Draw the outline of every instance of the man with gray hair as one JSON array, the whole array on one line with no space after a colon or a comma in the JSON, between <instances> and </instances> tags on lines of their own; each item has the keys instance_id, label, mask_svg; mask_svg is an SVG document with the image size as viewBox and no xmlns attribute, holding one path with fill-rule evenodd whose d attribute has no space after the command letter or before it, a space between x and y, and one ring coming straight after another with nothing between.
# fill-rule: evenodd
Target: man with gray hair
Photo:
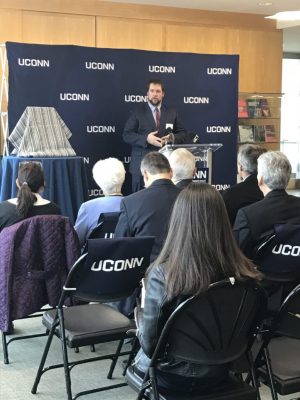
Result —
<instances>
[{"instance_id":1,"label":"man with gray hair","mask_svg":"<svg viewBox=\"0 0 300 400\"><path fill-rule=\"evenodd\" d=\"M222 194L231 224L233 226L238 210L241 208L256 202L262 199L263 195L258 186L257 179L257 160L259 156L267 151L267 150L258 145L252 144L246 144L241 146L240 146L237 159L237 166L238 172L241 182L225 190Z\"/></svg>"},{"instance_id":2,"label":"man with gray hair","mask_svg":"<svg viewBox=\"0 0 300 400\"><path fill-rule=\"evenodd\" d=\"M300 224L300 198L295 196L289 195L285 190L288 184L291 173L291 164L285 155L278 151L271 151L261 155L258 159L258 170L257 179L259 187L265 197L262 200L243 208L238 211L234 226L234 234L241 249L246 256L253 259L260 244L268 237L274 233L274 224L287 223L296 224Z\"/></svg>"},{"instance_id":3,"label":"man with gray hair","mask_svg":"<svg viewBox=\"0 0 300 400\"><path fill-rule=\"evenodd\" d=\"M192 182L195 171L195 164L196 164L194 155L189 151L184 148L178 148L172 152L168 158L173 172L172 180L176 186L180 189L182 189Z\"/></svg>"},{"instance_id":4,"label":"man with gray hair","mask_svg":"<svg viewBox=\"0 0 300 400\"><path fill-rule=\"evenodd\" d=\"M157 257L162 247L167 234L167 230L170 216L174 203L180 191L171 181L172 175L172 171L168 159L162 154L158 152L151 152L145 155L141 163L141 172L143 176L145 187L146 188L123 198L120 208L121 211L119 220L115 232L115 237L132 237L155 236L155 240L151 256L151 262Z\"/></svg>"}]
</instances>

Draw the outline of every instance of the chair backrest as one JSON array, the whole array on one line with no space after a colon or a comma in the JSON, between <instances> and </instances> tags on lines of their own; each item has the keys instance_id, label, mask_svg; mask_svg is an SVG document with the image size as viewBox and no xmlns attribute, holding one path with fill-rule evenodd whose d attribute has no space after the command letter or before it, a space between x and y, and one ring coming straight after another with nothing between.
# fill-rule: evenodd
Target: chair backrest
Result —
<instances>
[{"instance_id":1,"label":"chair backrest","mask_svg":"<svg viewBox=\"0 0 300 400\"><path fill-rule=\"evenodd\" d=\"M152 364L156 362L155 359L164 353L168 359L185 360L196 364L215 365L228 363L237 359L249 349L254 339L254 335L263 318L266 308L266 294L260 286L252 282L233 282L226 280L211 285L208 291L196 297L192 297L180 304L170 317L163 330L152 358Z\"/></svg>"},{"instance_id":2,"label":"chair backrest","mask_svg":"<svg viewBox=\"0 0 300 400\"><path fill-rule=\"evenodd\" d=\"M261 271L265 273L281 276L284 280L285 275L291 274L300 276L300 225L290 224L276 224L274 227L274 234L262 243L258 249L254 261Z\"/></svg>"},{"instance_id":3,"label":"chair backrest","mask_svg":"<svg viewBox=\"0 0 300 400\"><path fill-rule=\"evenodd\" d=\"M88 239L104 238L107 239L113 238L114 236L115 229L119 218L119 212L110 212L108 213L101 213L99 217L98 222L96 226L91 232L88 237ZM86 241L82 249L82 254L86 253L88 250L88 246L87 241Z\"/></svg>"},{"instance_id":4,"label":"chair backrest","mask_svg":"<svg viewBox=\"0 0 300 400\"><path fill-rule=\"evenodd\" d=\"M104 238L114 237L109 235L112 233L113 234L114 232L119 218L120 212L107 212L105 213L101 213L98 220L98 224L102 223L104 235L103 238Z\"/></svg>"},{"instance_id":5,"label":"chair backrest","mask_svg":"<svg viewBox=\"0 0 300 400\"><path fill-rule=\"evenodd\" d=\"M12 320L24 317L39 310L44 304L57 305L64 282L70 269L80 253L78 237L68 218L57 215L41 215L23 220L2 230L0 234L0 294L0 330L6 330Z\"/></svg>"},{"instance_id":6,"label":"chair backrest","mask_svg":"<svg viewBox=\"0 0 300 400\"><path fill-rule=\"evenodd\" d=\"M276 317L274 318L271 330L271 335L275 334L277 335L290 337L300 339L300 284L291 291L282 304Z\"/></svg>"},{"instance_id":7,"label":"chair backrest","mask_svg":"<svg viewBox=\"0 0 300 400\"><path fill-rule=\"evenodd\" d=\"M109 240L105 239L88 239L88 253L82 256L74 266L70 272L65 284L66 290L71 287L75 296L88 301L112 301L123 298L128 297L139 284L147 269L150 263L150 256L155 237L140 237L136 238L114 238Z\"/></svg>"}]
</instances>

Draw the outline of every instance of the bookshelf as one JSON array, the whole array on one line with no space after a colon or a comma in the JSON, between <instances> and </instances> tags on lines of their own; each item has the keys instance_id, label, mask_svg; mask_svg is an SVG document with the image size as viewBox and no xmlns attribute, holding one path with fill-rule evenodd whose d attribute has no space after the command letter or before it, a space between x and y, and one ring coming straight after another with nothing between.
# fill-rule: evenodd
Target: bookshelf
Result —
<instances>
[{"instance_id":1,"label":"bookshelf","mask_svg":"<svg viewBox=\"0 0 300 400\"><path fill-rule=\"evenodd\" d=\"M238 144L249 143L249 142L263 145L270 150L278 150L280 146L280 119L282 93L249 93L244 92L239 93L238 106Z\"/></svg>"}]
</instances>

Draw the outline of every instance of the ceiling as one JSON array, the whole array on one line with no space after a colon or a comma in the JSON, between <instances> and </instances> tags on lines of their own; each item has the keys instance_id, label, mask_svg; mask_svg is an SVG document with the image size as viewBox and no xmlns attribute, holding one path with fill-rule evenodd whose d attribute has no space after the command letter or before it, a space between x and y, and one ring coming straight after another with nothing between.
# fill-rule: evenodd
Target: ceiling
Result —
<instances>
[{"instance_id":1,"label":"ceiling","mask_svg":"<svg viewBox=\"0 0 300 400\"><path fill-rule=\"evenodd\" d=\"M269 16L282 11L300 11L300 0L105 0L108 1L123 3L132 3L146 5L166 6L171 7L186 8L206 10L217 11L235 12L244 13L260 14ZM285 52L300 53L300 20L282 24L281 26L279 22L277 25L280 28L284 27L283 32L283 51Z\"/></svg>"}]
</instances>

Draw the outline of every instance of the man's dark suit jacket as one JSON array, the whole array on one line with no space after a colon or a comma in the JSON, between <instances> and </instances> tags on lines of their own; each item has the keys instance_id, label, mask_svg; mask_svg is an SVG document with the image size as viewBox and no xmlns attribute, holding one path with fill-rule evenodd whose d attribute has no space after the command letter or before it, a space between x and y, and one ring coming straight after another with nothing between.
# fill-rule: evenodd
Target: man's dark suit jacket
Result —
<instances>
[{"instance_id":1,"label":"man's dark suit jacket","mask_svg":"<svg viewBox=\"0 0 300 400\"><path fill-rule=\"evenodd\" d=\"M159 253L166 237L169 220L173 205L180 191L169 179L160 179L155 181L147 188L123 198L120 207L121 211L118 223L115 232L115 237L129 237L154 236L156 237L153 248L151 258L151 262L155 259Z\"/></svg>"},{"instance_id":2,"label":"man's dark suit jacket","mask_svg":"<svg viewBox=\"0 0 300 400\"><path fill-rule=\"evenodd\" d=\"M263 195L258 186L256 173L248 176L245 180L225 190L222 194L223 199L227 210L231 225L234 225L235 220L238 210L244 207L263 199Z\"/></svg>"},{"instance_id":3,"label":"man's dark suit jacket","mask_svg":"<svg viewBox=\"0 0 300 400\"><path fill-rule=\"evenodd\" d=\"M140 175L140 167L141 161L145 154L151 151L158 151L157 147L150 145L147 141L148 134L157 130L156 123L148 103L145 103L131 114L125 125L123 135L123 140L132 146L131 160L129 169L132 174ZM185 143L188 137L187 133L178 118L177 112L173 109L162 105L161 109L160 128L157 136L162 137L166 135L166 124L172 124L175 141L175 143Z\"/></svg>"},{"instance_id":4,"label":"man's dark suit jacket","mask_svg":"<svg viewBox=\"0 0 300 400\"><path fill-rule=\"evenodd\" d=\"M191 179L184 179L176 183L176 186L181 190L188 186L193 180Z\"/></svg>"},{"instance_id":5,"label":"man's dark suit jacket","mask_svg":"<svg viewBox=\"0 0 300 400\"><path fill-rule=\"evenodd\" d=\"M239 246L245 255L253 260L257 247L261 244L263 240L274 232L273 228L276 223L285 223L300 224L300 198L292 195L288 195L285 190L273 190L266 195L263 200L257 202L241 209L238 211L233 230Z\"/></svg>"}]
</instances>

